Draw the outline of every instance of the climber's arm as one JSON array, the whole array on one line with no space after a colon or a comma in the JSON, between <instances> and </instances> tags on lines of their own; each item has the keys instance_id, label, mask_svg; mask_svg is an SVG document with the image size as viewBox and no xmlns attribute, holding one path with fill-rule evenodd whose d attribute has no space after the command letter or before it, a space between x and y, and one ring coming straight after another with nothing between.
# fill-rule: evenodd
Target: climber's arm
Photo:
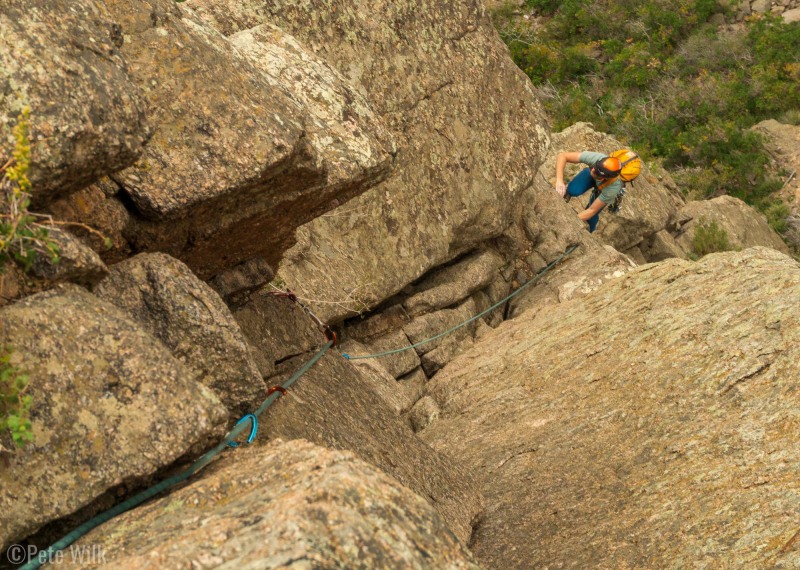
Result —
<instances>
[{"instance_id":1,"label":"climber's arm","mask_svg":"<svg viewBox=\"0 0 800 570\"><path fill-rule=\"evenodd\" d=\"M598 198L599 199L595 199L589 207L578 214L579 219L583 221L587 221L595 215L599 213L607 204Z\"/></svg>"}]
</instances>

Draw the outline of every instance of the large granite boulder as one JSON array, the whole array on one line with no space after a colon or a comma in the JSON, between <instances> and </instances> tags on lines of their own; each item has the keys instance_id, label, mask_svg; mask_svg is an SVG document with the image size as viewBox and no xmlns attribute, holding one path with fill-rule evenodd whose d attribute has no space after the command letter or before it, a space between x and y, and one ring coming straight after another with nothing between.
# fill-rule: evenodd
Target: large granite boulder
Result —
<instances>
[{"instance_id":1,"label":"large granite boulder","mask_svg":"<svg viewBox=\"0 0 800 570\"><path fill-rule=\"evenodd\" d=\"M99 297L121 308L134 320L171 350L173 354L195 373L196 380L213 389L225 405L235 414L247 413L258 407L265 396L265 385L241 329L220 297L209 286L198 279L185 264L165 254L148 254L144 253L113 266L109 275L94 291Z\"/></svg>"},{"instance_id":2,"label":"large granite boulder","mask_svg":"<svg viewBox=\"0 0 800 570\"><path fill-rule=\"evenodd\" d=\"M81 198L84 203L67 206L82 224L95 225L90 212L112 213L113 218L103 217L116 251L164 251L185 262L204 279L258 255L273 266L293 240L295 227L346 201L391 172L396 148L389 132L364 99L342 77L287 34L267 25L229 41L197 18L184 4L168 0L137 0L133 2L108 1L103 4L118 23L121 55L129 62L129 77L141 92L154 133L138 162L113 175L114 190L103 195L86 191ZM120 206L131 214L125 221L116 214Z\"/></svg>"},{"instance_id":3,"label":"large granite boulder","mask_svg":"<svg viewBox=\"0 0 800 570\"><path fill-rule=\"evenodd\" d=\"M228 36L269 22L289 32L333 67L354 86L385 121L398 142L397 167L390 178L368 192L302 228L276 273L280 279L306 298L324 301L313 306L322 319L333 322L375 305L436 266L472 248L485 239L500 235L513 220L516 204L540 160L548 140L543 117L528 80L512 61L479 2L472 0L422 4L407 0L366 4L347 0L272 0L268 1L190 0L186 3Z\"/></svg>"},{"instance_id":4,"label":"large granite boulder","mask_svg":"<svg viewBox=\"0 0 800 570\"><path fill-rule=\"evenodd\" d=\"M286 442L278 440L258 449L241 449L213 465L194 482L166 497L124 514L93 532L76 544L74 549L104 553L87 565L67 556L64 568L106 568L140 570L184 567L209 568L422 568L478 570L476 562L428 503L398 482L348 453L328 450L301 440Z\"/></svg>"},{"instance_id":5,"label":"large granite boulder","mask_svg":"<svg viewBox=\"0 0 800 570\"><path fill-rule=\"evenodd\" d=\"M800 490L800 435L798 378L800 374L800 264L773 249L755 248L736 253L714 254L695 262L674 259L637 268L579 298L525 313L491 331L429 382L428 395L437 405L426 414L434 420L418 434L438 450L460 458L479 471L487 504L471 543L473 553L487 568L575 567L642 568L728 566L735 568L792 568L800 565L797 537Z\"/></svg>"},{"instance_id":6,"label":"large granite boulder","mask_svg":"<svg viewBox=\"0 0 800 570\"><path fill-rule=\"evenodd\" d=\"M40 206L56 196L80 189L104 175L127 167L137 159L150 135L139 87L130 80L121 50L124 35L103 4L89 0L4 0L0 6L0 155L4 164L14 146L13 129L24 106L30 107L30 138L32 145L30 177L35 205Z\"/></svg>"},{"instance_id":7,"label":"large granite boulder","mask_svg":"<svg viewBox=\"0 0 800 570\"><path fill-rule=\"evenodd\" d=\"M148 113L157 129L141 160L115 177L141 213L150 219L177 218L194 206L220 198L238 189L243 198L259 194L245 191L250 186L263 185L279 171L288 169L296 178L303 169L306 176L321 178L322 174L313 167L316 157L306 145L303 136L302 116L283 91L267 82L229 43L195 20L176 3L168 0L145 0L123 1L109 0L107 4L127 40L122 47L124 56L131 61L130 75L142 89L146 98Z\"/></svg>"},{"instance_id":8,"label":"large granite boulder","mask_svg":"<svg viewBox=\"0 0 800 570\"><path fill-rule=\"evenodd\" d=\"M95 251L83 243L69 232L56 228L48 228L48 238L57 248L57 258L53 259L43 254L37 255L30 269L32 275L50 283L69 282L89 287L95 285L107 276L109 270Z\"/></svg>"},{"instance_id":9,"label":"large granite boulder","mask_svg":"<svg viewBox=\"0 0 800 570\"><path fill-rule=\"evenodd\" d=\"M124 205L123 201L118 198L119 188L110 178L104 177L94 184L51 202L45 210L54 219L73 224L69 226L70 231L96 252L106 264L110 265L124 260L132 254L130 234L137 221L135 214Z\"/></svg>"},{"instance_id":10,"label":"large granite boulder","mask_svg":"<svg viewBox=\"0 0 800 570\"><path fill-rule=\"evenodd\" d=\"M727 236L730 249L740 249L757 246L769 247L784 253L789 253L787 245L769 225L765 217L740 199L729 196L722 196L709 200L688 202L679 212L678 219L680 226L675 236L676 244L688 254L695 254L693 244L695 233L699 227L709 227L712 222Z\"/></svg>"},{"instance_id":11,"label":"large granite boulder","mask_svg":"<svg viewBox=\"0 0 800 570\"><path fill-rule=\"evenodd\" d=\"M12 349L12 363L29 377L28 393L32 396L31 418L34 440L24 448L0 457L0 545L7 545L32 533L47 522L72 514L111 488L146 478L178 459L192 448L222 435L226 411L212 391L192 379L191 373L158 341L148 334L118 309L74 285L66 285L25 299L0 310L6 342Z\"/></svg>"}]
</instances>

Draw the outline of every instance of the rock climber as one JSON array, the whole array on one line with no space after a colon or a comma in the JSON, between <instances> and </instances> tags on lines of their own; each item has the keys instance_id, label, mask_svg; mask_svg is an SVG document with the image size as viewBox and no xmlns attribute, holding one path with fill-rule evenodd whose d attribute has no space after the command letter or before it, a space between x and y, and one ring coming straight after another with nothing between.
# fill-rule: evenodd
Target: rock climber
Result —
<instances>
[{"instance_id":1,"label":"rock climber","mask_svg":"<svg viewBox=\"0 0 800 570\"><path fill-rule=\"evenodd\" d=\"M578 215L579 219L588 223L590 233L595 231L599 220L599 213L606 206L613 203L623 187L623 182L618 178L622 168L619 159L598 152L584 151L582 152L560 152L556 159L556 190L567 202L571 197L579 196L592 189L591 195L585 210ZM580 172L565 186L564 181L564 171L566 163L581 163L588 166Z\"/></svg>"}]
</instances>

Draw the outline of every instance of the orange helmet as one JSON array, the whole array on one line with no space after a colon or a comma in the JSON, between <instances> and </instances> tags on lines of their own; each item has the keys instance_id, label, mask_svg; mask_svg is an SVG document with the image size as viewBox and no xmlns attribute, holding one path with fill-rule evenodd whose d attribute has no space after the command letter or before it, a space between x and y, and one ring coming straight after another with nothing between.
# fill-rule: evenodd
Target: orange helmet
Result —
<instances>
[{"instance_id":1,"label":"orange helmet","mask_svg":"<svg viewBox=\"0 0 800 570\"><path fill-rule=\"evenodd\" d=\"M606 156L597 161L593 166L594 170L598 177L605 179L616 178L620 173L622 168L619 159L615 157L610 157Z\"/></svg>"}]
</instances>

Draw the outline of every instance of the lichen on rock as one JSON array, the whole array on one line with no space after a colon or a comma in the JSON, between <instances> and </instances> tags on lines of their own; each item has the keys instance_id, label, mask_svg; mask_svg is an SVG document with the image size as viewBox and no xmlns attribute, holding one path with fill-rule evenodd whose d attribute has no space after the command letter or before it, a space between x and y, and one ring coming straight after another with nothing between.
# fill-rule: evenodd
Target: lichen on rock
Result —
<instances>
[{"instance_id":1,"label":"lichen on rock","mask_svg":"<svg viewBox=\"0 0 800 570\"><path fill-rule=\"evenodd\" d=\"M5 342L14 347L14 364L28 375L34 441L7 458L0 472L0 546L28 536L49 521L72 514L111 488L124 483L136 483L174 462L192 447L222 435L227 413L214 393L192 379L190 372L157 340L145 332L120 310L75 285L64 285L0 309L0 315L5 331Z\"/></svg>"}]
</instances>

